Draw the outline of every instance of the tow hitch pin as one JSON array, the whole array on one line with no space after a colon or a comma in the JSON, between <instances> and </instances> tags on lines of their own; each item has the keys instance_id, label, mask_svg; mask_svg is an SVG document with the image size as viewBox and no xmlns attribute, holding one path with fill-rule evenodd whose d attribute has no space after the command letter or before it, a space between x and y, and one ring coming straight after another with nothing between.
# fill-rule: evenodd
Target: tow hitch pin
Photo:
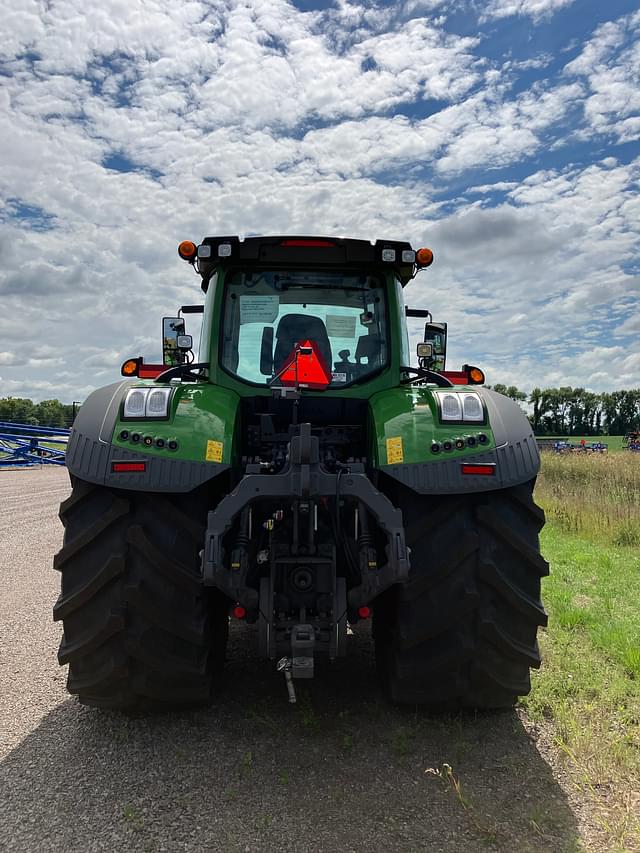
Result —
<instances>
[{"instance_id":1,"label":"tow hitch pin","mask_svg":"<svg viewBox=\"0 0 640 853\"><path fill-rule=\"evenodd\" d=\"M277 662L277 672L284 672L289 699L289 703L294 704L296 703L296 695L291 670L292 664L290 658L284 657Z\"/></svg>"}]
</instances>

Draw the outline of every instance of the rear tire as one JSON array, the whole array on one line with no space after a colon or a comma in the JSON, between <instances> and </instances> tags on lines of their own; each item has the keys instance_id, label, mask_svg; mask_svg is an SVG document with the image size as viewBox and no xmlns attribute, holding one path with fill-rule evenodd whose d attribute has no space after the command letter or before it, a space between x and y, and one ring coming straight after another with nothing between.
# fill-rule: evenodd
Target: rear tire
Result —
<instances>
[{"instance_id":1,"label":"rear tire","mask_svg":"<svg viewBox=\"0 0 640 853\"><path fill-rule=\"evenodd\" d=\"M194 495L169 495L113 490L72 478L72 495L60 507L60 517L65 528L63 549L55 556L54 566L62 575L62 592L54 608L54 620L63 620L64 632L58 655L60 664L69 664L67 688L82 704L125 710L190 706L205 703L211 699L213 683L223 667L228 627L228 603L224 597L203 587L199 566L199 551L203 545L207 506L205 498Z\"/></svg>"},{"instance_id":2,"label":"rear tire","mask_svg":"<svg viewBox=\"0 0 640 853\"><path fill-rule=\"evenodd\" d=\"M548 622L540 597L540 578L548 574L548 563L540 556L538 534L544 522L544 512L532 501L533 482L505 490L471 495L441 496L421 496L406 492L395 501L404 514L407 543L411 549L411 572L405 586L392 588L377 601L374 612L374 632L378 670L385 693L394 702L424 705L439 710L508 708L530 690L530 668L540 666L536 629Z\"/></svg>"}]
</instances>

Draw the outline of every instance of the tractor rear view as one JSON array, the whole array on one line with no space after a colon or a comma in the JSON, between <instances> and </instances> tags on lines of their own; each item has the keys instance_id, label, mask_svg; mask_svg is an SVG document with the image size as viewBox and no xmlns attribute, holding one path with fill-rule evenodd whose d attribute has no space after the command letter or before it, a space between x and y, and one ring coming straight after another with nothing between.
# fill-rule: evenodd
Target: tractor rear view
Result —
<instances>
[{"instance_id":1,"label":"tractor rear view","mask_svg":"<svg viewBox=\"0 0 640 853\"><path fill-rule=\"evenodd\" d=\"M381 687L390 700L441 709L509 707L530 689L529 669L540 665L536 634L547 618L540 600L540 578L548 572L537 538L545 517L531 497L540 459L529 422L514 401L483 387L483 371L467 364L460 371L445 370L447 327L424 310L404 308L403 288L434 259L428 248L414 251L408 243L310 237L209 237L197 245L185 240L178 252L198 273L205 300L163 320L163 364L151 365L136 357L123 364L123 380L94 392L79 411L66 452L73 493L61 506L65 542L55 561L63 586L53 614L65 624L58 660L69 665L68 689L87 705L123 709L172 707L210 701L221 680L230 615L257 625L257 652L283 674L293 702L296 679L312 678L318 658L335 659L347 654L347 626L371 618ZM415 367L410 362L406 316L427 320ZM194 355L183 317L190 313L203 313L199 356Z\"/></svg>"}]
</instances>

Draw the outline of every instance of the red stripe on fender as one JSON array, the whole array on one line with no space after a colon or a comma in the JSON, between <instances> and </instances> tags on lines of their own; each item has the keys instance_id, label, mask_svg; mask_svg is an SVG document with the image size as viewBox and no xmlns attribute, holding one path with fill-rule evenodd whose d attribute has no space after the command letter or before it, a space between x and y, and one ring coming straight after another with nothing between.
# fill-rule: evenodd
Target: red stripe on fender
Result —
<instances>
[{"instance_id":1,"label":"red stripe on fender","mask_svg":"<svg viewBox=\"0 0 640 853\"><path fill-rule=\"evenodd\" d=\"M461 473L464 475L469 475L492 476L496 474L496 467L495 463L480 464L474 463L461 463Z\"/></svg>"},{"instance_id":2,"label":"red stripe on fender","mask_svg":"<svg viewBox=\"0 0 640 853\"><path fill-rule=\"evenodd\" d=\"M146 462L112 462L112 472L117 473L140 473L146 471Z\"/></svg>"}]
</instances>

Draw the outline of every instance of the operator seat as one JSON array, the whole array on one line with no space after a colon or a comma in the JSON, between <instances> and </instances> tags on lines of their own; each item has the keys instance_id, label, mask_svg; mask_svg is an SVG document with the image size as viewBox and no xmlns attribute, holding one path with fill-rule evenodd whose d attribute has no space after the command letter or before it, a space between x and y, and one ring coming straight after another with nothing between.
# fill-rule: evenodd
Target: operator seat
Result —
<instances>
[{"instance_id":1,"label":"operator seat","mask_svg":"<svg viewBox=\"0 0 640 853\"><path fill-rule=\"evenodd\" d=\"M373 365L378 366L380 361L382 346L382 342L378 334L373 333L359 337L357 344L355 355L356 364L362 368L362 359L365 357L370 371Z\"/></svg>"},{"instance_id":2,"label":"operator seat","mask_svg":"<svg viewBox=\"0 0 640 853\"><path fill-rule=\"evenodd\" d=\"M276 330L276 342L274 356L274 374L279 373L284 367L287 359L291 354L296 343L302 343L307 340L315 343L325 363L327 369L331 370L332 358L331 347L325 324L319 317L302 314L290 314L281 318Z\"/></svg>"}]
</instances>

